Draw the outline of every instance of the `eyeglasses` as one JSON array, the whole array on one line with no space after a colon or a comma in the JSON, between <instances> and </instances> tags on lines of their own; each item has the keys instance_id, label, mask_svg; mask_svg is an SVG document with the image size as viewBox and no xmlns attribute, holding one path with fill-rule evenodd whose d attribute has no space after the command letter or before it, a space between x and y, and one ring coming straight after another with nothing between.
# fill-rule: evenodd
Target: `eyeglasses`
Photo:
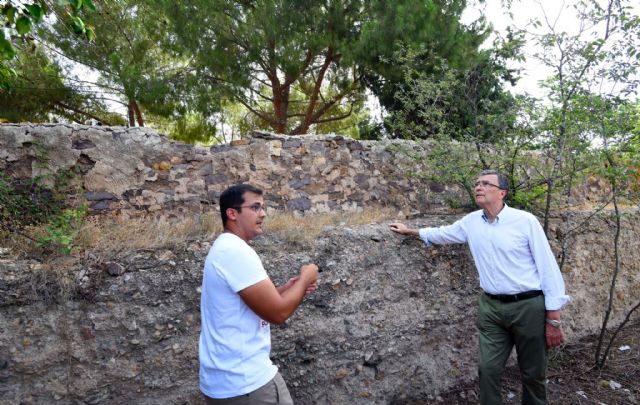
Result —
<instances>
[{"instance_id":1,"label":"eyeglasses","mask_svg":"<svg viewBox=\"0 0 640 405\"><path fill-rule=\"evenodd\" d=\"M489 181L479 180L481 181L477 181L474 183L474 187L480 187L484 188L490 186L497 187L495 188L501 189L501 187L495 184L488 182Z\"/></svg>"},{"instance_id":2,"label":"eyeglasses","mask_svg":"<svg viewBox=\"0 0 640 405\"><path fill-rule=\"evenodd\" d=\"M256 213L258 213L262 211L265 211L265 206L259 203L255 203L255 204L243 206L237 206L233 207L234 209L247 208L253 209L252 210Z\"/></svg>"}]
</instances>

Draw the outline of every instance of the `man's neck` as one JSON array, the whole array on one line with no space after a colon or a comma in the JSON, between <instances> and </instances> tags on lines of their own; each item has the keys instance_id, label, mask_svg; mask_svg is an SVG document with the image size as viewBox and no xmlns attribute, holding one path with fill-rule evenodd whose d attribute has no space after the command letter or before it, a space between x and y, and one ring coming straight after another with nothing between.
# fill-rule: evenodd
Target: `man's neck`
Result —
<instances>
[{"instance_id":1,"label":"man's neck","mask_svg":"<svg viewBox=\"0 0 640 405\"><path fill-rule=\"evenodd\" d=\"M223 232L232 234L238 237L248 243L250 241L247 239L234 228L232 227L225 227Z\"/></svg>"},{"instance_id":2,"label":"man's neck","mask_svg":"<svg viewBox=\"0 0 640 405\"><path fill-rule=\"evenodd\" d=\"M499 202L501 203L488 207L484 207L483 210L484 214L486 218L489 223L493 223L496 218L500 212L501 212L505 205L504 202Z\"/></svg>"}]
</instances>

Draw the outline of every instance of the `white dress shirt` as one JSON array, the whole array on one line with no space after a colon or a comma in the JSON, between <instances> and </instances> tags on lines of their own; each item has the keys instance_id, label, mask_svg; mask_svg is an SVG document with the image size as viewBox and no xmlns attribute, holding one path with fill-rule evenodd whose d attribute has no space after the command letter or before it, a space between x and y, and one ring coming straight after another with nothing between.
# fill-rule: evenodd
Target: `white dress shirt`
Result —
<instances>
[{"instance_id":1,"label":"white dress shirt","mask_svg":"<svg viewBox=\"0 0 640 405\"><path fill-rule=\"evenodd\" d=\"M529 213L509 207L505 205L494 221L490 224L482 210L474 211L451 225L434 228L424 228L419 230L419 237L428 244L447 244L468 243L479 274L481 289L490 294L516 294L532 290L542 290L545 298L545 306L547 310L560 310L571 298L565 294L564 282L556 261L541 226L536 217Z\"/></svg>"}]
</instances>

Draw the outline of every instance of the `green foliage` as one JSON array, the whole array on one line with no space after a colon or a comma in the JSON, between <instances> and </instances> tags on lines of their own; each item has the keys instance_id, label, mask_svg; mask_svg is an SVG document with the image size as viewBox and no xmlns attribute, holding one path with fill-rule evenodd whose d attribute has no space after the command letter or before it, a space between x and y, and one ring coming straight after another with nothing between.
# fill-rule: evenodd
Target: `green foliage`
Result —
<instances>
[{"instance_id":1,"label":"green foliage","mask_svg":"<svg viewBox=\"0 0 640 405\"><path fill-rule=\"evenodd\" d=\"M85 204L77 208L69 208L65 209L60 213L51 217L45 228L44 234L36 237L39 247L52 248L65 255L71 254L74 247L74 243L85 218L87 214L87 208Z\"/></svg>"},{"instance_id":2,"label":"green foliage","mask_svg":"<svg viewBox=\"0 0 640 405\"><path fill-rule=\"evenodd\" d=\"M549 214L557 196L554 192L558 189L569 190L573 180L588 173L587 167L575 163L588 160L581 157L589 154L596 133L601 131L595 128L602 123L601 119L608 109L596 99L602 97L611 99L635 96L638 83L636 75L640 66L640 59L634 56L640 40L640 19L632 12L631 1L610 1L604 8L595 0L580 1L576 9L581 22L576 33L571 34L556 25L538 23L532 27L545 30L532 36L541 50L534 56L555 73L542 84L547 90L548 107L541 125L542 144L548 152L550 164L543 175L548 186L545 210L544 229L548 230ZM531 35L531 30L527 29L526 33Z\"/></svg>"},{"instance_id":3,"label":"green foliage","mask_svg":"<svg viewBox=\"0 0 640 405\"><path fill-rule=\"evenodd\" d=\"M507 204L514 207L535 213L539 212L547 190L546 185L536 185L529 188L523 189L518 189L510 193L507 200Z\"/></svg>"},{"instance_id":4,"label":"green foliage","mask_svg":"<svg viewBox=\"0 0 640 405\"><path fill-rule=\"evenodd\" d=\"M370 119L371 118L367 118L358 122L358 135L357 139L364 140L378 140L382 138L384 134L384 129L382 123L377 123Z\"/></svg>"},{"instance_id":5,"label":"green foliage","mask_svg":"<svg viewBox=\"0 0 640 405\"><path fill-rule=\"evenodd\" d=\"M206 145L222 143L222 139L217 134L217 130L216 126L200 113L189 113L168 118L158 116L148 115L150 122L161 132L166 134L173 139L194 144L202 144Z\"/></svg>"},{"instance_id":6,"label":"green foliage","mask_svg":"<svg viewBox=\"0 0 640 405\"><path fill-rule=\"evenodd\" d=\"M505 83L515 83L515 72L505 67L508 61L519 58L522 40L512 35L507 42L496 40L493 49L475 53L475 63L468 62L466 67L453 68L448 60L432 56L432 51L426 47L416 50L407 49L396 54L393 59L403 74L403 80L396 79L394 100L385 122L391 136L399 138L422 139L446 135L453 139L471 139L476 142L499 143L514 130L517 119L516 99L504 90ZM429 58L428 70L423 62L425 58Z\"/></svg>"},{"instance_id":7,"label":"green foliage","mask_svg":"<svg viewBox=\"0 0 640 405\"><path fill-rule=\"evenodd\" d=\"M406 79L405 71L401 68L407 57L414 59L411 68L425 75L436 75L441 69L440 61L446 61L448 68L456 70L465 70L477 63L479 55L478 50L490 32L482 18L467 27L461 23L461 15L467 4L466 0L442 1L438 0L428 2L420 1L389 2L383 1L372 1L369 6L374 12L375 17L363 27L361 46L358 50L358 56L366 61L364 65L370 67L366 71L363 79L368 87L379 99L381 104L387 111L393 112L403 109L395 97L397 92L405 89ZM405 59L400 64L398 59Z\"/></svg>"},{"instance_id":8,"label":"green foliage","mask_svg":"<svg viewBox=\"0 0 640 405\"><path fill-rule=\"evenodd\" d=\"M466 193L468 197L466 201L461 201L451 198L447 201L451 208L457 208L464 207L469 208L475 206L473 186L477 173L480 171L479 160L473 157L478 155L474 149L473 144L452 141L446 136L440 136L429 144L426 156L418 155L413 157L424 165L425 170L416 174L427 181L443 185L450 184L455 184L461 187Z\"/></svg>"},{"instance_id":9,"label":"green foliage","mask_svg":"<svg viewBox=\"0 0 640 405\"><path fill-rule=\"evenodd\" d=\"M39 141L34 141L32 145L35 159L34 165L46 174L32 178L14 178L0 172L0 234L17 234L35 241L41 247L52 248L60 253L69 254L73 248L73 244L87 211L86 205L81 204L77 207L69 207L70 197L75 194L78 201L79 188L77 174L69 170L61 170L47 173L49 159L48 152ZM26 229L44 224L45 229L44 234L31 237Z\"/></svg>"},{"instance_id":10,"label":"green foliage","mask_svg":"<svg viewBox=\"0 0 640 405\"><path fill-rule=\"evenodd\" d=\"M0 19L4 28L0 32L0 91L10 89L10 80L17 74L7 63L15 57L18 52L15 40L27 43L33 40L29 36L34 30L35 26L42 22L44 16L50 12L50 7L45 0L37 0L29 3L25 3L14 0L7 0L2 7ZM91 40L96 37L92 26L85 24L81 16L83 12L96 10L91 0L57 0L62 12L57 14L58 18L66 21L67 27L71 27L76 34Z\"/></svg>"},{"instance_id":11,"label":"green foliage","mask_svg":"<svg viewBox=\"0 0 640 405\"><path fill-rule=\"evenodd\" d=\"M395 95L399 108L385 119L385 123L392 136L400 138L420 139L444 136L455 132L451 125L451 114L455 114L454 95L461 84L454 71L448 70L443 72L436 77L419 73L404 64L406 71L406 89L400 90ZM458 137L454 134L451 138Z\"/></svg>"},{"instance_id":12,"label":"green foliage","mask_svg":"<svg viewBox=\"0 0 640 405\"><path fill-rule=\"evenodd\" d=\"M69 195L77 190L76 177L75 173L65 170L61 170L52 174L31 179L18 179L9 177L4 174L0 175L0 234L17 234L35 241L39 246L54 250L63 254L70 254L79 229L87 212L87 207L83 204L74 208L67 205L69 201ZM33 237L29 236L37 226L44 226L44 233Z\"/></svg>"},{"instance_id":13,"label":"green foliage","mask_svg":"<svg viewBox=\"0 0 640 405\"><path fill-rule=\"evenodd\" d=\"M19 49L17 57L7 63L16 72L8 81L9 85L7 90L0 93L0 121L7 122L50 122L62 117L69 120L81 123L92 117L101 122L113 125L121 125L123 121L113 117L108 113L105 104L84 94L72 84L66 84L62 77L63 73L59 65L46 56L41 49L37 47L31 50Z\"/></svg>"},{"instance_id":14,"label":"green foliage","mask_svg":"<svg viewBox=\"0 0 640 405\"><path fill-rule=\"evenodd\" d=\"M355 129L360 119L351 116L361 114L366 78L376 76L377 83L383 82L381 58L392 54L403 41L413 44L439 44L433 48L448 50L439 54L448 61L460 46L463 32L458 21L464 2L426 2L414 0L403 0L394 2L351 0L331 1L281 0L266 0L247 2L196 0L188 3L168 1L160 2L175 35L171 46L187 55L192 55L200 86L209 86L223 91L229 101L242 103L257 119L253 121L278 133L300 134L314 132L326 132L322 125L352 119L352 123L335 126L328 129L349 127ZM383 64L386 71L398 71L393 62ZM481 42L481 35L476 38L476 46Z\"/></svg>"},{"instance_id":15,"label":"green foliage","mask_svg":"<svg viewBox=\"0 0 640 405\"><path fill-rule=\"evenodd\" d=\"M348 51L346 42L351 42L356 27L354 23L361 8L359 1L322 2L265 0L254 3L233 2L226 0L210 1L200 0L186 4L165 0L161 6L165 11L178 41L176 48L193 57L198 74L199 86L216 87L225 92L227 100L241 103L274 131L282 133L306 133L310 125L328 117L330 108L360 91L352 64L341 65L343 53Z\"/></svg>"},{"instance_id":16,"label":"green foliage","mask_svg":"<svg viewBox=\"0 0 640 405\"><path fill-rule=\"evenodd\" d=\"M140 1L128 0L115 0L97 3L96 12L85 15L82 21L72 20L76 27L70 31L68 21L61 20L39 33L45 40L58 49L69 59L100 75L96 82L88 82L81 78L68 78L72 81L81 84L85 95L94 100L106 96L97 93L104 92L109 100L120 104L128 110L128 121L130 126L145 125L144 113L148 111L157 116L170 116L177 113L185 114L189 109L182 93L186 82L193 79L186 71L188 57L181 58L167 53L164 44L166 40L166 20L156 12L156 7L145 7ZM95 33L92 39L78 40L76 30L81 28L81 22L86 27L91 26ZM193 99L198 99L199 94L192 94ZM54 8L58 12L61 5ZM208 95L205 101L211 101Z\"/></svg>"},{"instance_id":17,"label":"green foliage","mask_svg":"<svg viewBox=\"0 0 640 405\"><path fill-rule=\"evenodd\" d=\"M0 174L0 227L6 231L21 230L28 226L45 223L58 214L65 208L65 200L76 188L76 174L67 170L60 170L55 173L30 179L19 179ZM47 158L36 156L37 160Z\"/></svg>"},{"instance_id":18,"label":"green foliage","mask_svg":"<svg viewBox=\"0 0 640 405\"><path fill-rule=\"evenodd\" d=\"M599 164L590 166L593 173L606 179L612 186L616 196L624 200L628 203L638 203L640 199L638 192L638 174L640 167L640 155L638 148L638 141L640 134L637 124L640 120L640 111L637 103L631 103L624 99L592 96L592 104L598 109L597 113L590 116L592 133L600 138L602 145L596 152Z\"/></svg>"},{"instance_id":19,"label":"green foliage","mask_svg":"<svg viewBox=\"0 0 640 405\"><path fill-rule=\"evenodd\" d=\"M23 180L13 179L3 175L0 178L0 228L4 231L10 232L24 228L25 226L38 224L47 221L53 214L61 209L61 202L57 200L52 192L44 187L39 179L33 180Z\"/></svg>"}]
</instances>

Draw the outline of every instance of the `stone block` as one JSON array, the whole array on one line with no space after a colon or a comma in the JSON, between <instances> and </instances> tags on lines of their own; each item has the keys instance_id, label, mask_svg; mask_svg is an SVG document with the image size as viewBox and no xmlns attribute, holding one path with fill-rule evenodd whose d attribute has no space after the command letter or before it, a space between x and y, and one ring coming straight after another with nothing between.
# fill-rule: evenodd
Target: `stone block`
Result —
<instances>
[{"instance_id":1,"label":"stone block","mask_svg":"<svg viewBox=\"0 0 640 405\"><path fill-rule=\"evenodd\" d=\"M88 139L73 139L72 142L72 149L81 150L96 148L94 147L96 146L92 140Z\"/></svg>"},{"instance_id":2,"label":"stone block","mask_svg":"<svg viewBox=\"0 0 640 405\"><path fill-rule=\"evenodd\" d=\"M207 185L212 184L220 184L225 183L229 181L229 176L228 176L224 174L213 174L205 177L205 181Z\"/></svg>"},{"instance_id":3,"label":"stone block","mask_svg":"<svg viewBox=\"0 0 640 405\"><path fill-rule=\"evenodd\" d=\"M295 198L287 202L287 208L292 211L307 211L311 209L311 202L309 198L307 197L298 197L300 198Z\"/></svg>"},{"instance_id":4,"label":"stone block","mask_svg":"<svg viewBox=\"0 0 640 405\"><path fill-rule=\"evenodd\" d=\"M285 149L291 149L300 147L302 145L302 141L298 139L288 139L284 142L283 147Z\"/></svg>"},{"instance_id":5,"label":"stone block","mask_svg":"<svg viewBox=\"0 0 640 405\"><path fill-rule=\"evenodd\" d=\"M90 209L99 211L106 210L110 209L110 205L109 201L99 201L94 204L90 206Z\"/></svg>"},{"instance_id":6,"label":"stone block","mask_svg":"<svg viewBox=\"0 0 640 405\"><path fill-rule=\"evenodd\" d=\"M87 192L85 196L88 201L110 200L118 200L118 198L116 195L106 192Z\"/></svg>"}]
</instances>

